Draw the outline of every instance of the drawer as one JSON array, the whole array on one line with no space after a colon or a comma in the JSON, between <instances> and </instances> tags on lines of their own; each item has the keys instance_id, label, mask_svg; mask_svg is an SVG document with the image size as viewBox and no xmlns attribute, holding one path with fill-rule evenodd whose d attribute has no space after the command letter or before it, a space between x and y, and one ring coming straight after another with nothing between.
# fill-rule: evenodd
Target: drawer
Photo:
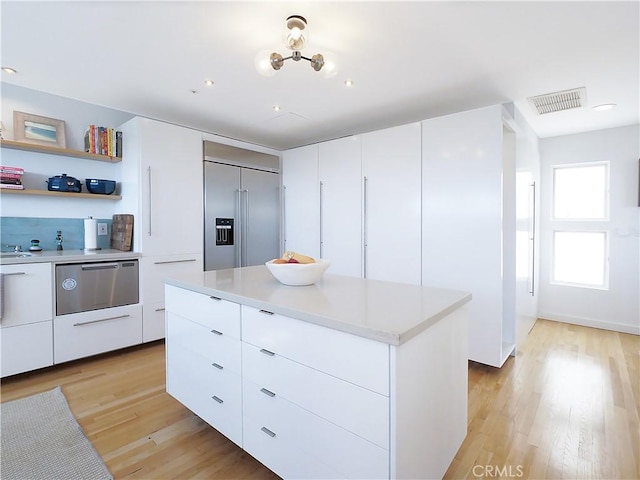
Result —
<instances>
[{"instance_id":1,"label":"drawer","mask_svg":"<svg viewBox=\"0 0 640 480\"><path fill-rule=\"evenodd\" d=\"M4 290L0 300L0 328L52 320L53 316L53 284L52 267L50 263L36 263L32 264L22 264L0 265L0 272Z\"/></svg>"},{"instance_id":2,"label":"drawer","mask_svg":"<svg viewBox=\"0 0 640 480\"><path fill-rule=\"evenodd\" d=\"M210 296L167 285L165 289L165 303L167 311L177 314L192 321L200 324L210 329L214 329L230 336L240 339L240 305L238 304Z\"/></svg>"},{"instance_id":3,"label":"drawer","mask_svg":"<svg viewBox=\"0 0 640 480\"><path fill-rule=\"evenodd\" d=\"M54 349L54 363L58 363L118 349L142 343L142 308L141 304L137 304L55 317L53 321Z\"/></svg>"},{"instance_id":4,"label":"drawer","mask_svg":"<svg viewBox=\"0 0 640 480\"><path fill-rule=\"evenodd\" d=\"M257 309L242 305L242 329L243 341L271 351L300 363L387 396L389 395L389 345L361 337L276 314L269 314Z\"/></svg>"},{"instance_id":5,"label":"drawer","mask_svg":"<svg viewBox=\"0 0 640 480\"><path fill-rule=\"evenodd\" d=\"M170 342L167 346L167 392L221 433L238 445L242 447L242 403L241 380L240 376L224 369L217 368L195 353Z\"/></svg>"},{"instance_id":6,"label":"drawer","mask_svg":"<svg viewBox=\"0 0 640 480\"><path fill-rule=\"evenodd\" d=\"M310 457L327 465L341 477L348 478L389 478L389 451L382 448L288 401L280 396L264 391L262 387L245 379L243 383L243 408L246 417L252 418L263 434L262 427L266 428L277 436L266 435L272 439L276 438L302 451Z\"/></svg>"},{"instance_id":7,"label":"drawer","mask_svg":"<svg viewBox=\"0 0 640 480\"><path fill-rule=\"evenodd\" d=\"M208 328L181 317L171 312L167 312L168 337L171 345L177 345L200 356L206 362L210 364L214 363L228 370L241 374L241 341L217 331L212 331Z\"/></svg>"},{"instance_id":8,"label":"drawer","mask_svg":"<svg viewBox=\"0 0 640 480\"><path fill-rule=\"evenodd\" d=\"M342 478L335 470L298 448L299 445L291 443L277 434L273 437L263 430L263 424L249 416L243 417L243 449L278 475L284 479L335 479Z\"/></svg>"},{"instance_id":9,"label":"drawer","mask_svg":"<svg viewBox=\"0 0 640 480\"><path fill-rule=\"evenodd\" d=\"M0 367L0 376L4 377L52 365L53 361L53 343L52 320L43 322L33 323L0 329L0 352L1 356Z\"/></svg>"},{"instance_id":10,"label":"drawer","mask_svg":"<svg viewBox=\"0 0 640 480\"><path fill-rule=\"evenodd\" d=\"M293 361L276 354L272 355L265 354L259 348L242 342L243 378L261 386L281 397L368 440L385 449L389 449L389 397L371 391Z\"/></svg>"},{"instance_id":11,"label":"drawer","mask_svg":"<svg viewBox=\"0 0 640 480\"><path fill-rule=\"evenodd\" d=\"M182 255L144 256L140 259L141 301L144 304L152 302L160 302L164 307L165 285L165 279L178 276L192 272L202 272L202 254L180 254Z\"/></svg>"}]
</instances>

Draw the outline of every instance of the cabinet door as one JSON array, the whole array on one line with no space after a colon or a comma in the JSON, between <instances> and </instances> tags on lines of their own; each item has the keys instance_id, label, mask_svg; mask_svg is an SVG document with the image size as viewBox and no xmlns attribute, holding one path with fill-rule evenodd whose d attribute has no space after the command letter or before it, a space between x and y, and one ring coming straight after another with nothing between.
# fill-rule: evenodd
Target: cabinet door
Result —
<instances>
[{"instance_id":1,"label":"cabinet door","mask_svg":"<svg viewBox=\"0 0 640 480\"><path fill-rule=\"evenodd\" d=\"M361 168L361 144L360 137L348 137L319 144L319 176L320 184L321 256L331 261L330 273L360 277L362 273Z\"/></svg>"},{"instance_id":2,"label":"cabinet door","mask_svg":"<svg viewBox=\"0 0 640 480\"><path fill-rule=\"evenodd\" d=\"M292 250L316 258L320 258L320 194L318 172L318 144L288 150L283 153L282 164L284 195L284 214L285 250Z\"/></svg>"},{"instance_id":3,"label":"cabinet door","mask_svg":"<svg viewBox=\"0 0 640 480\"><path fill-rule=\"evenodd\" d=\"M140 259L141 299L143 306L143 342L149 342L165 337L165 297L164 293L165 285L164 280L169 277L177 276L187 273L201 272L203 267L201 254L182 254L165 256L145 257Z\"/></svg>"},{"instance_id":4,"label":"cabinet door","mask_svg":"<svg viewBox=\"0 0 640 480\"><path fill-rule=\"evenodd\" d=\"M0 328L0 351L1 355L0 370L0 376L4 377L45 367L53 364L53 341L52 320L4 328Z\"/></svg>"},{"instance_id":5,"label":"cabinet door","mask_svg":"<svg viewBox=\"0 0 640 480\"><path fill-rule=\"evenodd\" d=\"M418 122L398 127L368 133L362 136L363 159L364 269L365 278L415 284L420 285L421 279L421 126Z\"/></svg>"},{"instance_id":6,"label":"cabinet door","mask_svg":"<svg viewBox=\"0 0 640 480\"><path fill-rule=\"evenodd\" d=\"M203 216L202 212L203 170L202 136L200 132L143 118L142 125L141 160L142 178L142 219L141 232L142 250L145 255L153 255L201 252L203 247Z\"/></svg>"},{"instance_id":7,"label":"cabinet door","mask_svg":"<svg viewBox=\"0 0 640 480\"><path fill-rule=\"evenodd\" d=\"M50 263L39 263L35 264L24 264L4 265L0 266L1 281L3 284L0 301L0 328L8 327L50 320L53 318L53 293L52 268Z\"/></svg>"}]
</instances>

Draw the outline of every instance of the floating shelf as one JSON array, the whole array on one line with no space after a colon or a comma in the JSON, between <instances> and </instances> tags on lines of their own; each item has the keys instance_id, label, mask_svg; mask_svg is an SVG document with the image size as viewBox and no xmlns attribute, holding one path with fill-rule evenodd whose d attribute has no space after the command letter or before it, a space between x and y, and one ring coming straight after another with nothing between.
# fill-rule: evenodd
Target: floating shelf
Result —
<instances>
[{"instance_id":1,"label":"floating shelf","mask_svg":"<svg viewBox=\"0 0 640 480\"><path fill-rule=\"evenodd\" d=\"M28 189L21 190L17 189L0 189L0 194L16 194L25 195L48 196L60 197L79 198L110 200L120 200L123 198L119 195L112 194L110 195L86 193L63 192L59 192L46 190Z\"/></svg>"},{"instance_id":2,"label":"floating shelf","mask_svg":"<svg viewBox=\"0 0 640 480\"><path fill-rule=\"evenodd\" d=\"M80 151L56 147L45 146L34 144L12 141L4 139L0 141L0 147L5 148L35 152L70 157L87 159L112 163L117 163L122 161L122 157L116 157L96 154Z\"/></svg>"}]
</instances>

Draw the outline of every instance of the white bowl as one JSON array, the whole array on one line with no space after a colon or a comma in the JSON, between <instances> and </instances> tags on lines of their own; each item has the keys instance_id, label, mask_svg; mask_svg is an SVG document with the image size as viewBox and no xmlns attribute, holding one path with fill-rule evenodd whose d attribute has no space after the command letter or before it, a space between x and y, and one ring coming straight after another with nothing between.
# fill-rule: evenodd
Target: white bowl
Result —
<instances>
[{"instance_id":1,"label":"white bowl","mask_svg":"<svg viewBox=\"0 0 640 480\"><path fill-rule=\"evenodd\" d=\"M319 259L314 263L307 264L291 263L275 264L272 260L264 263L270 272L277 280L286 285L295 286L299 286L310 285L321 279L325 271L331 265L328 260Z\"/></svg>"}]
</instances>

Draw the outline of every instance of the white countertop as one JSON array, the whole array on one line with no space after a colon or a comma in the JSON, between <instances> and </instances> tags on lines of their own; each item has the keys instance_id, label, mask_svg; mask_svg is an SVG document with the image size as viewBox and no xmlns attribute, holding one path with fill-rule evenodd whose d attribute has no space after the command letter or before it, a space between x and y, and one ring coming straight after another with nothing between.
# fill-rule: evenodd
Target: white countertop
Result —
<instances>
[{"instance_id":1,"label":"white countertop","mask_svg":"<svg viewBox=\"0 0 640 480\"><path fill-rule=\"evenodd\" d=\"M139 258L140 254L136 252L128 252L112 249L103 249L99 250L60 250L48 250L40 252L21 252L29 256L21 257L0 258L0 264L5 265L31 263L66 263L85 262L112 261L125 260Z\"/></svg>"},{"instance_id":2,"label":"white countertop","mask_svg":"<svg viewBox=\"0 0 640 480\"><path fill-rule=\"evenodd\" d=\"M363 279L326 273L320 282L309 286L287 286L280 283L270 274L266 267L260 266L203 272L166 279L167 284L276 313L393 345L400 345L436 323L447 315L471 300L471 293L453 290Z\"/></svg>"}]
</instances>

